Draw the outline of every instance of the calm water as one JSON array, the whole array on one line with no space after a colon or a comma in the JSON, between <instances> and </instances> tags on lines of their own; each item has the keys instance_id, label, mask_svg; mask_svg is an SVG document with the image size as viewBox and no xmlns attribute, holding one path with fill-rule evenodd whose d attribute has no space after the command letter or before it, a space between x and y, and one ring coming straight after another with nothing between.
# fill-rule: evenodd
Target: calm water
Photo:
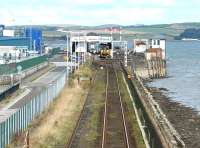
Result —
<instances>
[{"instance_id":1,"label":"calm water","mask_svg":"<svg viewBox=\"0 0 200 148\"><path fill-rule=\"evenodd\" d=\"M46 39L45 44L47 45L54 48L60 47L62 49L66 48L67 44L68 43L64 40L55 40L57 39L48 41Z\"/></svg>"},{"instance_id":2,"label":"calm water","mask_svg":"<svg viewBox=\"0 0 200 148\"><path fill-rule=\"evenodd\" d=\"M160 80L156 80L156 81L149 84L156 87L160 87L167 88L169 91L168 95L174 100L188 106L200 111L200 41L175 41L171 42L167 42L167 66L168 74L171 78L168 78Z\"/></svg>"}]
</instances>

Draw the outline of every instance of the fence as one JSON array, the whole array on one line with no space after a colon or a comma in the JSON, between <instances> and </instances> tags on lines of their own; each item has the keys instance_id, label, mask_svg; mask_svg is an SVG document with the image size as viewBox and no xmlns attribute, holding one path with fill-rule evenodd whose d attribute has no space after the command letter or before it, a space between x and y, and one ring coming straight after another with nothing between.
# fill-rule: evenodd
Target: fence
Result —
<instances>
[{"instance_id":1,"label":"fence","mask_svg":"<svg viewBox=\"0 0 200 148\"><path fill-rule=\"evenodd\" d=\"M41 87L36 86L36 88L33 88L32 93L31 95L27 96L26 100L19 101L8 109L3 111L0 111L0 148L5 148L10 142L13 136L22 132L26 129L31 121L36 117L42 113L49 104L56 97L63 88L65 84L66 73L64 70L56 79L51 82L47 83L49 84Z\"/></svg>"},{"instance_id":2,"label":"fence","mask_svg":"<svg viewBox=\"0 0 200 148\"><path fill-rule=\"evenodd\" d=\"M35 66L36 65L43 63L43 62L47 61L47 57L45 56L40 56L38 57L37 57L26 60L23 61L18 63L5 64L1 64L0 67L0 75L6 75L14 73L17 73L17 69L16 69L18 65L22 66L22 70L25 70Z\"/></svg>"},{"instance_id":3,"label":"fence","mask_svg":"<svg viewBox=\"0 0 200 148\"><path fill-rule=\"evenodd\" d=\"M28 68L30 69L25 69L25 70L21 72L21 74L14 73L12 76L11 78L11 75L0 75L0 85L12 85L16 83L22 79L28 76L41 69L47 66L48 66L48 62L44 62L42 63L37 65L33 67Z\"/></svg>"},{"instance_id":4,"label":"fence","mask_svg":"<svg viewBox=\"0 0 200 148\"><path fill-rule=\"evenodd\" d=\"M22 66L22 70L25 70L29 68L34 67L34 66L42 63L46 61L47 61L47 57L44 55L45 56L41 56L33 58L20 62L16 64L16 68L18 65Z\"/></svg>"}]
</instances>

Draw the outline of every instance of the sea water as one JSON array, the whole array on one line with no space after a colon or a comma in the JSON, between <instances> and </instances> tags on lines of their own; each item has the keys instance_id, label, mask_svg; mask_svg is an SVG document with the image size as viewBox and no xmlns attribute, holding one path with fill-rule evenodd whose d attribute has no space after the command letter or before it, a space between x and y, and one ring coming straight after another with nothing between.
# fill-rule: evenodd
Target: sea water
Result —
<instances>
[{"instance_id":1,"label":"sea water","mask_svg":"<svg viewBox=\"0 0 200 148\"><path fill-rule=\"evenodd\" d=\"M167 95L174 101L181 103L186 106L191 107L199 111L200 111L200 41L170 41L166 43L167 63L167 72L169 77L168 78L156 80L150 83L150 87L151 86L159 88L164 88L168 89Z\"/></svg>"}]
</instances>

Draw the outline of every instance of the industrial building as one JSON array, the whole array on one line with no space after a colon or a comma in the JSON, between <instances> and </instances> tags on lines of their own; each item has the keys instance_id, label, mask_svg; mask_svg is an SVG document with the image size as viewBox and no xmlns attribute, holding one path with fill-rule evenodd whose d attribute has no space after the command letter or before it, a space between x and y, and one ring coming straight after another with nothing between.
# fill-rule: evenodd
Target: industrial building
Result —
<instances>
[{"instance_id":1,"label":"industrial building","mask_svg":"<svg viewBox=\"0 0 200 148\"><path fill-rule=\"evenodd\" d=\"M22 48L26 47L28 49L32 48L30 46L30 42L31 42L29 38L23 37L0 37L0 46L11 46L24 47Z\"/></svg>"},{"instance_id":2,"label":"industrial building","mask_svg":"<svg viewBox=\"0 0 200 148\"><path fill-rule=\"evenodd\" d=\"M3 31L5 27L4 25L0 25L0 37L3 36Z\"/></svg>"},{"instance_id":3,"label":"industrial building","mask_svg":"<svg viewBox=\"0 0 200 148\"><path fill-rule=\"evenodd\" d=\"M42 51L42 31L40 29L29 27L30 28L25 28L24 30L26 39L27 38L29 38L30 42L30 50L33 50L39 52L37 53L41 53Z\"/></svg>"},{"instance_id":4,"label":"industrial building","mask_svg":"<svg viewBox=\"0 0 200 148\"><path fill-rule=\"evenodd\" d=\"M5 30L4 28L3 32L3 36L6 37L14 37L15 35L15 30L6 30L8 29Z\"/></svg>"},{"instance_id":5,"label":"industrial building","mask_svg":"<svg viewBox=\"0 0 200 148\"><path fill-rule=\"evenodd\" d=\"M24 28L26 29L22 30L23 34L19 37L15 36L15 30L7 30L4 25L0 25L0 64L5 64L15 62L21 61L19 60L29 57L30 55L34 55L42 54L42 31L36 28Z\"/></svg>"},{"instance_id":6,"label":"industrial building","mask_svg":"<svg viewBox=\"0 0 200 148\"><path fill-rule=\"evenodd\" d=\"M19 37L1 37L0 40L0 64L4 64L11 63L19 61L24 58L30 55L29 53L30 45L30 40L29 38Z\"/></svg>"},{"instance_id":7,"label":"industrial building","mask_svg":"<svg viewBox=\"0 0 200 148\"><path fill-rule=\"evenodd\" d=\"M30 28L26 27L23 31L23 35L19 37L16 37L15 34L15 30L7 30L4 25L0 25L0 46L8 46L25 47L30 51L36 51L38 53L42 53L42 31L40 29L29 27Z\"/></svg>"}]
</instances>

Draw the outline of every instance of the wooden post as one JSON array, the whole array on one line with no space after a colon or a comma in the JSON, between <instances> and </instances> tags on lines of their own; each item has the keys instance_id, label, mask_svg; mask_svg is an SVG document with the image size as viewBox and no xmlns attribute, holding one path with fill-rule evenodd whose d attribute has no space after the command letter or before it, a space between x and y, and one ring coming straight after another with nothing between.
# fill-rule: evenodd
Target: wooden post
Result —
<instances>
[{"instance_id":1,"label":"wooden post","mask_svg":"<svg viewBox=\"0 0 200 148\"><path fill-rule=\"evenodd\" d=\"M30 148L29 135L29 131L28 129L25 135L24 145L23 148Z\"/></svg>"},{"instance_id":2,"label":"wooden post","mask_svg":"<svg viewBox=\"0 0 200 148\"><path fill-rule=\"evenodd\" d=\"M149 64L149 60L145 60L147 61L147 65L148 75L150 77Z\"/></svg>"},{"instance_id":3,"label":"wooden post","mask_svg":"<svg viewBox=\"0 0 200 148\"><path fill-rule=\"evenodd\" d=\"M155 68L154 64L154 60L152 60L152 66L153 74L153 78L155 77L155 73L154 66Z\"/></svg>"},{"instance_id":4,"label":"wooden post","mask_svg":"<svg viewBox=\"0 0 200 148\"><path fill-rule=\"evenodd\" d=\"M29 129L27 132L27 148L30 148L29 137Z\"/></svg>"}]
</instances>

